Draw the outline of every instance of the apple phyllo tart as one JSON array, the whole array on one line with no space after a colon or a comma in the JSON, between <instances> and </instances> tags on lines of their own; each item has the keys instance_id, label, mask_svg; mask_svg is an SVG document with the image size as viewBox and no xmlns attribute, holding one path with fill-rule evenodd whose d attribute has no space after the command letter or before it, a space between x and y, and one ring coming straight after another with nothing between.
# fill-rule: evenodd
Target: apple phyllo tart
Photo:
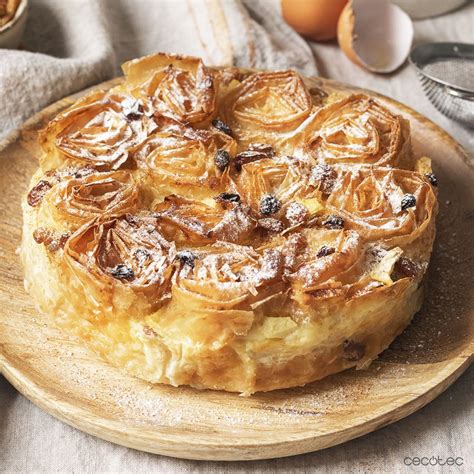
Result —
<instances>
[{"instance_id":1,"label":"apple phyllo tart","mask_svg":"<svg viewBox=\"0 0 474 474\"><path fill-rule=\"evenodd\" d=\"M368 96L318 88L294 71L265 72L208 68L197 58L158 54L125 63L125 80L108 91L93 92L56 116L39 135L43 154L24 201L24 228L22 249L26 286L44 311L52 315L59 326L79 337L114 365L148 382L239 392L244 394L302 385L351 367L364 368L405 329L421 305L423 282L433 245L437 207L436 180L428 158L413 157L408 122Z\"/></svg>"}]
</instances>

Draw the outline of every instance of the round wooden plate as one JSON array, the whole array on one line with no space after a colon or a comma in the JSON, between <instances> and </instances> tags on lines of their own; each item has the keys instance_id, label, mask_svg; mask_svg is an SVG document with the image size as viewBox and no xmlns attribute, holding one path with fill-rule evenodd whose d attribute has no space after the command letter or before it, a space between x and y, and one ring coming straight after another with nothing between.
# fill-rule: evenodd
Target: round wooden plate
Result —
<instances>
[{"instance_id":1,"label":"round wooden plate","mask_svg":"<svg viewBox=\"0 0 474 474\"><path fill-rule=\"evenodd\" d=\"M38 147L36 140L37 130L84 92L55 103L28 121L21 131L0 144L0 253L0 368L6 378L22 393L43 409L67 423L93 435L123 445L150 452L190 459L225 460L261 459L293 455L325 448L365 434L407 416L433 399L449 386L469 365L473 352L473 291L472 280L474 265L474 169L467 155L454 140L430 121L404 106L389 99L365 91L411 120L415 154L431 156L440 184L440 209L437 240L431 265L424 307L409 327L369 369L361 371L349 370L304 387L261 394L246 398L234 394L149 384L131 377L108 365L73 338L55 329L47 315L40 314L23 288L22 269L17 255L22 223L20 200L37 165ZM311 79L312 85L348 90L344 85L320 79ZM115 79L94 88L107 89L116 83Z\"/></svg>"}]
</instances>

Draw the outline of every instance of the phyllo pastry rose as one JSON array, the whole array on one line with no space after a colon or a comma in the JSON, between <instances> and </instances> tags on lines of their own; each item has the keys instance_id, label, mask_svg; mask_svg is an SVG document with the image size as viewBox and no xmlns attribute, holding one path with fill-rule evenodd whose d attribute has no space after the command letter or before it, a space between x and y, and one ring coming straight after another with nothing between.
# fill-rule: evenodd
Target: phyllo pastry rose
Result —
<instances>
[{"instance_id":1,"label":"phyllo pastry rose","mask_svg":"<svg viewBox=\"0 0 474 474\"><path fill-rule=\"evenodd\" d=\"M254 219L250 216L249 209L241 203L238 195L229 193L222 193L213 200L203 202L191 200L176 196L169 196L154 208L154 214L158 220L158 225L163 235L179 244L191 243L195 245L205 245L220 240L230 242L246 242L250 237L255 225Z\"/></svg>"},{"instance_id":2,"label":"phyllo pastry rose","mask_svg":"<svg viewBox=\"0 0 474 474\"><path fill-rule=\"evenodd\" d=\"M54 253L62 250L67 241L73 232L86 223L96 220L106 220L122 214L135 212L142 204L139 188L131 174L121 171L99 172L89 167L67 167L62 169L52 170L43 175L39 171L33 179L34 184L27 195L26 204L30 209L35 209L37 216L33 237L37 244L43 244L48 251Z\"/></svg>"},{"instance_id":3,"label":"phyllo pastry rose","mask_svg":"<svg viewBox=\"0 0 474 474\"><path fill-rule=\"evenodd\" d=\"M133 103L133 99L117 94L108 94L101 91L92 93L58 115L42 132L40 136L40 142L45 154L41 157L41 163L43 170L60 167L65 163L88 165L104 170L114 170L126 165L135 148L144 141L147 137L156 127L155 122L140 111L132 112L130 108Z\"/></svg>"},{"instance_id":4,"label":"phyllo pastry rose","mask_svg":"<svg viewBox=\"0 0 474 474\"><path fill-rule=\"evenodd\" d=\"M91 318L103 318L108 315L125 316L132 311L136 314L148 314L160 307L170 296L170 281L175 250L174 244L170 243L157 231L155 218L148 215L129 215L102 222L93 222L85 225L70 237L64 249L62 266L73 292L71 297L82 305L86 304L90 309Z\"/></svg>"},{"instance_id":5,"label":"phyllo pastry rose","mask_svg":"<svg viewBox=\"0 0 474 474\"><path fill-rule=\"evenodd\" d=\"M264 158L260 160L247 163L242 166L240 172L236 173L235 178L236 186L242 196L247 203L251 203L257 209L263 196L268 195L273 195L282 203L286 202L296 196L306 196L310 191L308 190L309 184L307 178L308 172L306 163L291 157L281 157L277 158Z\"/></svg>"},{"instance_id":6,"label":"phyllo pastry rose","mask_svg":"<svg viewBox=\"0 0 474 474\"><path fill-rule=\"evenodd\" d=\"M317 162L331 164L361 164L399 167L413 170L413 157L411 147L409 125L406 119L392 113L386 108L367 96L359 94L350 96L325 106L318 111L313 121L304 134L303 150L314 158Z\"/></svg>"},{"instance_id":7,"label":"phyllo pastry rose","mask_svg":"<svg viewBox=\"0 0 474 474\"><path fill-rule=\"evenodd\" d=\"M235 188L242 198L251 208L260 225L264 227L274 227L289 228L302 224L316 214L322 207L320 199L321 194L313 184L311 180L311 167L307 162L291 157L278 157L273 158L264 158L241 165L241 170L234 175Z\"/></svg>"},{"instance_id":8,"label":"phyllo pastry rose","mask_svg":"<svg viewBox=\"0 0 474 474\"><path fill-rule=\"evenodd\" d=\"M405 248L414 244L418 241L417 251L424 260L430 254L435 232L434 223L434 217L437 211L437 203L435 189L426 178L414 172L404 170L384 168L375 168L365 169L361 168L342 171L337 182L326 202L326 207L342 219L346 228L356 230L366 241L378 241L385 246L398 246Z\"/></svg>"},{"instance_id":9,"label":"phyllo pastry rose","mask_svg":"<svg viewBox=\"0 0 474 474\"><path fill-rule=\"evenodd\" d=\"M144 180L149 184L149 188L156 194L163 194L164 190L168 193L174 192L195 197L201 195L216 194L222 187L227 175L228 163L223 166L219 161L220 157L230 162L230 156L235 153L236 145L233 139L224 133L217 131L196 129L175 120L160 116L157 120L158 127L135 152L134 158Z\"/></svg>"},{"instance_id":10,"label":"phyllo pastry rose","mask_svg":"<svg viewBox=\"0 0 474 474\"><path fill-rule=\"evenodd\" d=\"M281 72L263 72L250 75L228 92L222 101L220 112L222 119L242 147L255 143L271 143L276 150L280 150L280 145L307 119L313 108L313 103L310 95L301 77L295 71L283 71Z\"/></svg>"},{"instance_id":11,"label":"phyllo pastry rose","mask_svg":"<svg viewBox=\"0 0 474 474\"><path fill-rule=\"evenodd\" d=\"M75 230L87 222L102 217L108 218L127 213L132 213L138 208L140 199L138 187L130 174L122 171L104 172L97 172L89 168L63 170L39 181L35 187L29 193L33 195L38 186L43 187L48 183L49 190L45 195L39 212L44 220L51 219L53 227L59 226L69 230Z\"/></svg>"},{"instance_id":12,"label":"phyllo pastry rose","mask_svg":"<svg viewBox=\"0 0 474 474\"><path fill-rule=\"evenodd\" d=\"M330 230L323 228L319 229L308 229L303 232L306 248L306 254L290 278L294 285L295 294L298 294L298 286L305 292L313 292L313 295L323 296L332 295L331 291L325 294L322 290L338 290L345 284L354 282L361 274L359 267L364 253L364 242L356 232L341 230Z\"/></svg>"},{"instance_id":13,"label":"phyllo pastry rose","mask_svg":"<svg viewBox=\"0 0 474 474\"><path fill-rule=\"evenodd\" d=\"M53 207L58 215L58 219L62 219L72 227L78 227L86 222L104 215L108 218L135 211L139 202L139 195L138 188L131 175L122 171L95 173L84 177L74 178L61 182L53 192L51 196L53 200Z\"/></svg>"},{"instance_id":14,"label":"phyllo pastry rose","mask_svg":"<svg viewBox=\"0 0 474 474\"><path fill-rule=\"evenodd\" d=\"M251 247L221 242L209 246L177 252L182 265L173 277L173 305L175 312L196 313L209 318L218 318L223 326L231 322L234 326L233 332L243 335L250 329L254 316L252 309L258 306L260 302L281 293L288 285L281 279L284 267L284 257L278 249L268 249L259 253ZM239 322L245 316L246 323L239 328L235 326L235 314ZM214 334L208 332L208 337L217 339ZM197 327L196 332L202 332Z\"/></svg>"},{"instance_id":15,"label":"phyllo pastry rose","mask_svg":"<svg viewBox=\"0 0 474 474\"><path fill-rule=\"evenodd\" d=\"M142 100L154 113L174 118L178 120L196 125L208 121L213 115L215 108L215 87L213 75L203 63L201 59L169 54L157 54L126 62L122 66L126 79L125 88L135 97Z\"/></svg>"}]
</instances>

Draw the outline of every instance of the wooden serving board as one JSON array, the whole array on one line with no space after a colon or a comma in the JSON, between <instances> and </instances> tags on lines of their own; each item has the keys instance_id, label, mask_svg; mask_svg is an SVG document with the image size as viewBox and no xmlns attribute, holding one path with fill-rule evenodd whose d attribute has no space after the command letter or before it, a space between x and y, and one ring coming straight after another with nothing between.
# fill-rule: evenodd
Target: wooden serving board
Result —
<instances>
[{"instance_id":1,"label":"wooden serving board","mask_svg":"<svg viewBox=\"0 0 474 474\"><path fill-rule=\"evenodd\" d=\"M188 459L229 460L261 459L293 455L325 448L365 434L405 417L435 398L461 375L472 359L474 326L474 294L472 280L474 273L474 168L467 155L453 139L427 119L404 106L384 97L365 91L411 120L415 154L431 156L440 184L440 213L438 219L438 235L431 265L424 307L412 324L369 369L361 371L349 370L301 388L276 391L244 398L234 394L149 384L131 377L110 366L76 340L54 328L48 315L40 314L23 288L22 270L17 253L22 223L20 200L37 165L38 148L36 134L52 117L84 92L57 102L30 119L21 131L0 144L0 306L0 371L17 389L41 408L67 423L93 435L123 445L150 452ZM313 79L314 83L346 90L345 86L321 79ZM104 89L116 84L115 79L96 87Z\"/></svg>"}]
</instances>

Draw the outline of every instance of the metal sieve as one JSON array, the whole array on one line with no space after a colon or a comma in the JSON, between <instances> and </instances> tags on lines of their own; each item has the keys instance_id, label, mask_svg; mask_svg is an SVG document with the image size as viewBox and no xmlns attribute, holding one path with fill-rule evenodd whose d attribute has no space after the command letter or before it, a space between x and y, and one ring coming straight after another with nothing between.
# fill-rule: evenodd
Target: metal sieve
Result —
<instances>
[{"instance_id":1,"label":"metal sieve","mask_svg":"<svg viewBox=\"0 0 474 474\"><path fill-rule=\"evenodd\" d=\"M415 47L410 53L409 60L416 70L424 91L434 106L444 114L450 118L460 122L474 129L474 44L454 43L427 43Z\"/></svg>"}]
</instances>

